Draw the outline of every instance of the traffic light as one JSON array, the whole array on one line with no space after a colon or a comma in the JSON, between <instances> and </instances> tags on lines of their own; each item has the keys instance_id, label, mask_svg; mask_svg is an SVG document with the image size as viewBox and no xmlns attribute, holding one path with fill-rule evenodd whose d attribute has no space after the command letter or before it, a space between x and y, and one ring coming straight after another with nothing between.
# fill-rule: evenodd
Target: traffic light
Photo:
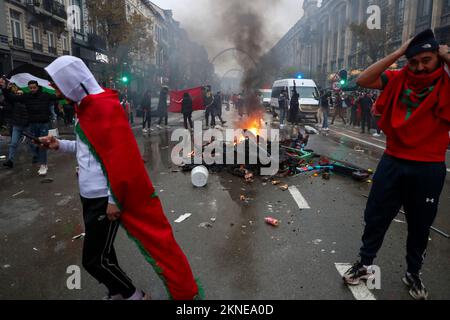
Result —
<instances>
[{"instance_id":1,"label":"traffic light","mask_svg":"<svg viewBox=\"0 0 450 320\"><path fill-rule=\"evenodd\" d=\"M347 84L348 78L348 74L346 70L342 70L339 72L339 76L341 80L340 81L341 86L345 86Z\"/></svg>"},{"instance_id":2,"label":"traffic light","mask_svg":"<svg viewBox=\"0 0 450 320\"><path fill-rule=\"evenodd\" d=\"M127 84L128 84L129 80L129 77L125 75L123 75L121 79L122 83Z\"/></svg>"}]
</instances>

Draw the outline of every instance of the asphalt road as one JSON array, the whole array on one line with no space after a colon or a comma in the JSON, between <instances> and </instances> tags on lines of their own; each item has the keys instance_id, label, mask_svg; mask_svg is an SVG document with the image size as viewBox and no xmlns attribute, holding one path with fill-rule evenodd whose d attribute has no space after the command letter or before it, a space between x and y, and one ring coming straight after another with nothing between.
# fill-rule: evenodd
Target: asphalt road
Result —
<instances>
[{"instance_id":1,"label":"asphalt road","mask_svg":"<svg viewBox=\"0 0 450 320\"><path fill-rule=\"evenodd\" d=\"M314 299L355 300L352 290L343 285L335 263L355 263L361 242L364 208L371 185L335 175L328 181L308 175L281 179L283 183L298 189L311 209L300 210L291 193L258 178L250 184L225 172L210 175L209 183L205 188L197 189L192 186L189 174L181 172L171 163L170 154L174 142L169 141L171 129L181 126L180 115L170 117L170 128L155 131L149 136L143 136L137 127L135 133L151 178L161 199L167 216L172 224L176 239L189 259L194 273L201 281L208 299L257 300ZM44 183L32 166L27 149L23 147L14 170L0 169L0 299L101 299L107 290L82 270L82 290L69 290L66 285L68 265L81 265L82 239L71 240L83 231L81 210L75 173L76 162L73 156L55 153L50 154L48 178L54 179L52 183ZM338 125L333 126L329 136L313 135L308 147L318 153L375 169L385 146L384 139L359 134L359 130ZM371 292L376 299L411 299L400 279L405 271L406 239L407 234L404 216L400 215L390 228L376 262L382 270L382 288ZM423 277L433 299L450 299L450 275L448 268L450 257L450 240L432 231ZM120 231L115 244L120 262L137 286L151 293L155 300L168 299L162 283L140 254L134 244ZM447 177L435 226L450 234L450 178ZM266 225L264 218L269 216L282 220L278 228ZM179 224L173 221L185 213L192 213L191 217ZM7 154L5 140L0 142L0 155ZM226 119L231 120L236 116L232 112L225 112ZM205 228L198 226L206 221L212 226ZM250 200L241 202L241 194ZM194 119L201 118L201 114L196 112ZM68 130L63 132L73 139Z\"/></svg>"}]
</instances>

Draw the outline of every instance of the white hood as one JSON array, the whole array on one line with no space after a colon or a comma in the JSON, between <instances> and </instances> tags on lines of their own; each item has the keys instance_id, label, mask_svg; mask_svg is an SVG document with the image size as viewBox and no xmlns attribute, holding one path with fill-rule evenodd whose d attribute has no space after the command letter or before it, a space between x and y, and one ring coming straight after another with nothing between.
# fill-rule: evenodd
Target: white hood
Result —
<instances>
[{"instance_id":1,"label":"white hood","mask_svg":"<svg viewBox=\"0 0 450 320\"><path fill-rule=\"evenodd\" d=\"M300 98L299 101L300 104L303 105L317 105L319 104L318 100L309 98Z\"/></svg>"},{"instance_id":2,"label":"white hood","mask_svg":"<svg viewBox=\"0 0 450 320\"><path fill-rule=\"evenodd\" d=\"M75 102L80 103L87 95L98 94L104 92L84 62L79 58L71 56L63 56L58 58L45 69L56 85L67 98Z\"/></svg>"}]
</instances>

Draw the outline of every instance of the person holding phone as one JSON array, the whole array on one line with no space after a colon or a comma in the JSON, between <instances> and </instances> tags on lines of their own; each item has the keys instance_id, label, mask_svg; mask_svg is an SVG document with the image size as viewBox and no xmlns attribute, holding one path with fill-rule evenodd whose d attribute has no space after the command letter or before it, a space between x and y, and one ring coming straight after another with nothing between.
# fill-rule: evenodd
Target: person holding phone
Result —
<instances>
[{"instance_id":1,"label":"person holding phone","mask_svg":"<svg viewBox=\"0 0 450 320\"><path fill-rule=\"evenodd\" d=\"M134 285L131 280L120 266L114 248L114 243L119 226L124 227L128 235L138 246L145 258L163 280L172 299L185 300L193 299L200 294L188 262L176 241L159 199L148 175L132 129L121 106L117 92L100 87L90 70L81 59L70 56L64 56L57 59L45 69L53 80L57 95L78 104L77 111L77 122L75 126L76 141L59 140L51 136L40 138L41 144L47 149L76 153L79 168L78 177L86 233L83 250L83 266L94 278L108 288L108 299L119 300L137 300L150 299L148 295Z\"/></svg>"},{"instance_id":2,"label":"person holding phone","mask_svg":"<svg viewBox=\"0 0 450 320\"><path fill-rule=\"evenodd\" d=\"M371 66L361 74L357 82L362 88L383 90L375 105L376 111L382 116L378 124L387 137L387 148L374 177L374 181L365 212L365 225L360 252L360 260L343 276L346 284L355 285L369 276L368 271L381 247L388 228L403 206L407 216L408 232L406 251L407 270L402 280L409 290L410 295L416 300L424 300L428 298L428 291L424 285L420 275L429 239L430 229L436 217L446 176L446 154L449 143L450 119L450 51L447 45L439 45L432 30L426 30L407 42L398 50ZM407 56L408 64L400 71L389 71L389 67L403 56Z\"/></svg>"}]
</instances>

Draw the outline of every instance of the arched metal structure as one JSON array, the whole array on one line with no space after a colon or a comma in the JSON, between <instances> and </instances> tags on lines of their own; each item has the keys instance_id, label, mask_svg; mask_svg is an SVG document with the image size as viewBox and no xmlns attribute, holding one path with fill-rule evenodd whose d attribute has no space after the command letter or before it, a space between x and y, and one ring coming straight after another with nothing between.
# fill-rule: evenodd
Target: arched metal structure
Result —
<instances>
[{"instance_id":1,"label":"arched metal structure","mask_svg":"<svg viewBox=\"0 0 450 320\"><path fill-rule=\"evenodd\" d=\"M231 51L236 51L240 52L244 54L253 62L256 67L257 65L257 63L255 59L248 53L243 50L236 48L228 48L218 53L211 61L212 64L214 64L217 59L224 54Z\"/></svg>"}]
</instances>

